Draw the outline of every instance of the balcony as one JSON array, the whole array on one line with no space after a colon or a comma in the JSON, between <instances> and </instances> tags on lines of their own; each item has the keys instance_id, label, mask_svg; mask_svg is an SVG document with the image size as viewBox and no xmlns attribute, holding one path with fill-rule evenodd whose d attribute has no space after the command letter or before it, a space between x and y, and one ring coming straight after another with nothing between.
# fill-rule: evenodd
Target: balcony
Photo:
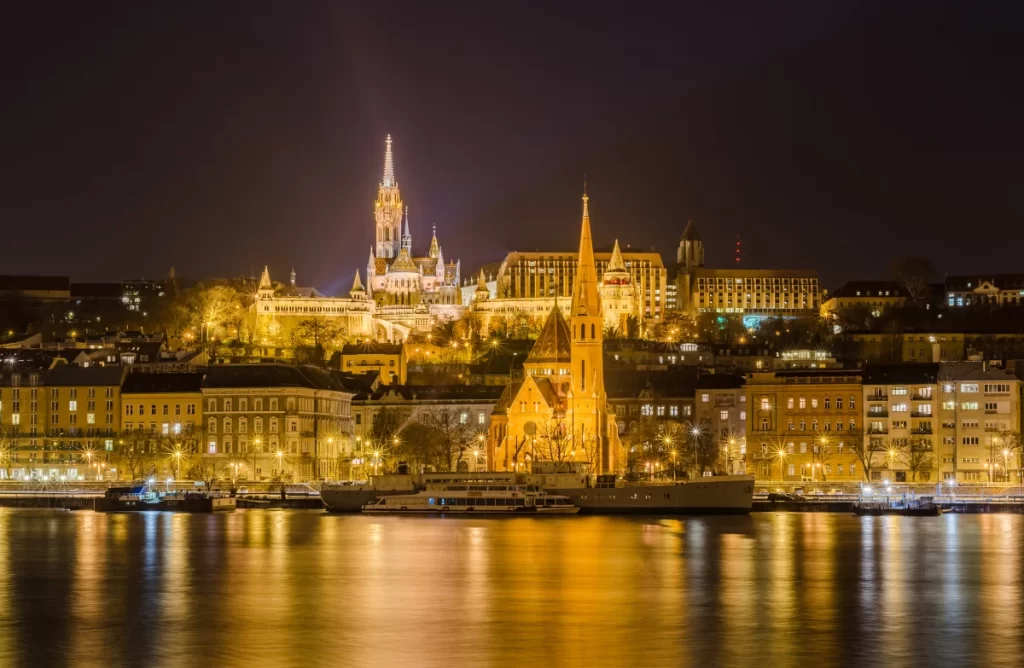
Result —
<instances>
[{"instance_id":1,"label":"balcony","mask_svg":"<svg viewBox=\"0 0 1024 668\"><path fill-rule=\"evenodd\" d=\"M927 394L913 393L910 398L915 401L931 401L935 398L931 393Z\"/></svg>"},{"instance_id":2,"label":"balcony","mask_svg":"<svg viewBox=\"0 0 1024 668\"><path fill-rule=\"evenodd\" d=\"M932 435L933 433L931 427L919 427L912 428L911 433L915 435Z\"/></svg>"},{"instance_id":3,"label":"balcony","mask_svg":"<svg viewBox=\"0 0 1024 668\"><path fill-rule=\"evenodd\" d=\"M931 412L913 411L911 413L911 417L918 418L930 418L934 416Z\"/></svg>"},{"instance_id":4,"label":"balcony","mask_svg":"<svg viewBox=\"0 0 1024 668\"><path fill-rule=\"evenodd\" d=\"M881 410L871 408L867 414L869 418L880 417L878 418L890 416L888 410Z\"/></svg>"},{"instance_id":5,"label":"balcony","mask_svg":"<svg viewBox=\"0 0 1024 668\"><path fill-rule=\"evenodd\" d=\"M888 394L886 393L875 392L866 397L866 401L888 401Z\"/></svg>"},{"instance_id":6,"label":"balcony","mask_svg":"<svg viewBox=\"0 0 1024 668\"><path fill-rule=\"evenodd\" d=\"M890 430L886 427L881 427L879 428L870 428L866 431L869 435L888 434Z\"/></svg>"}]
</instances>

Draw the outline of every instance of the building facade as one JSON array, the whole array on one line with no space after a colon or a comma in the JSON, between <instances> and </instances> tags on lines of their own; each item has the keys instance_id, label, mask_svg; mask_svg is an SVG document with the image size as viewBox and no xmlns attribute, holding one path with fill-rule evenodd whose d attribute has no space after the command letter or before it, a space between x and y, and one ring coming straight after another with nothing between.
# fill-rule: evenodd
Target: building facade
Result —
<instances>
[{"instance_id":1,"label":"building facade","mask_svg":"<svg viewBox=\"0 0 1024 668\"><path fill-rule=\"evenodd\" d=\"M340 367L343 372L357 374L378 373L382 385L403 385L407 382L408 370L408 358L405 343L381 343L369 342L365 343L348 344L343 347L340 354Z\"/></svg>"},{"instance_id":2,"label":"building facade","mask_svg":"<svg viewBox=\"0 0 1024 668\"><path fill-rule=\"evenodd\" d=\"M263 480L280 478L301 480L337 478L344 453L351 449L354 427L351 410L351 401L353 394L336 375L311 366L293 366L281 364L217 365L210 368L202 390L204 426L204 456L214 456L210 466L219 466L222 471L232 466L239 470L231 476L243 479Z\"/></svg>"},{"instance_id":3,"label":"building facade","mask_svg":"<svg viewBox=\"0 0 1024 668\"><path fill-rule=\"evenodd\" d=\"M798 370L751 374L747 384L747 448L746 457L747 471L760 480L777 480L795 482L843 483L863 480L864 469L854 444L864 438L863 425L861 370Z\"/></svg>"},{"instance_id":4,"label":"building facade","mask_svg":"<svg viewBox=\"0 0 1024 668\"><path fill-rule=\"evenodd\" d=\"M109 467L109 455L114 451L120 425L121 385L127 371L125 367L83 367L60 364L49 370L23 369L15 365L4 371L0 388L0 429L6 442L0 464L0 476L11 479L44 481L79 480L89 476L94 463L104 461Z\"/></svg>"}]
</instances>

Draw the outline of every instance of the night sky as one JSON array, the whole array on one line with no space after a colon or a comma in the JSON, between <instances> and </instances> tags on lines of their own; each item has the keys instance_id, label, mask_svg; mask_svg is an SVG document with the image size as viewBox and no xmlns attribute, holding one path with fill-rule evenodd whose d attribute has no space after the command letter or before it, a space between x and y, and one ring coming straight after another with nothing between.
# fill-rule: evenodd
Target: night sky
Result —
<instances>
[{"instance_id":1,"label":"night sky","mask_svg":"<svg viewBox=\"0 0 1024 668\"><path fill-rule=\"evenodd\" d=\"M888 276L891 257L914 254L930 256L940 272L1021 271L1024 152L1024 48L1011 4L817 1L805 3L618 3L618 12L598 4L403 2L370 3L300 2L25 3L6 10L0 35L3 102L0 112L0 217L4 234L2 273L68 274L79 281L164 276L171 265L187 277L250 275L267 263L280 281L294 265L301 283L332 293L348 289L355 269L363 270L373 238L372 205L382 170L384 135L394 136L397 178L410 211L415 251L423 255L434 223L447 258L461 258L464 274L513 250L576 248L583 177L587 173L595 242L656 249L671 263L685 222L693 218L704 238L709 266L730 265L736 234L744 241L743 267L818 268L825 285Z\"/></svg>"}]
</instances>

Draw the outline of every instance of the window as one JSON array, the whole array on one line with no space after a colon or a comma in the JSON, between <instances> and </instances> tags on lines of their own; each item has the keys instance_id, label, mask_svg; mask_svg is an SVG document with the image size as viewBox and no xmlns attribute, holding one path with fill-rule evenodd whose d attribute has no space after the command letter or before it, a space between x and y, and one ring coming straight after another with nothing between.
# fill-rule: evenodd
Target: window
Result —
<instances>
[{"instance_id":1,"label":"window","mask_svg":"<svg viewBox=\"0 0 1024 668\"><path fill-rule=\"evenodd\" d=\"M824 409L829 410L831 407L831 401L830 397L825 397L824 400Z\"/></svg>"},{"instance_id":2,"label":"window","mask_svg":"<svg viewBox=\"0 0 1024 668\"><path fill-rule=\"evenodd\" d=\"M723 410L721 411L720 412L720 420L725 421L729 420L729 411L727 410Z\"/></svg>"},{"instance_id":3,"label":"window","mask_svg":"<svg viewBox=\"0 0 1024 668\"><path fill-rule=\"evenodd\" d=\"M770 410L770 400L767 398L761 398L760 404L761 408L761 410Z\"/></svg>"},{"instance_id":4,"label":"window","mask_svg":"<svg viewBox=\"0 0 1024 668\"><path fill-rule=\"evenodd\" d=\"M665 407L664 405L660 405L656 407L656 414L659 416L664 416L665 414Z\"/></svg>"},{"instance_id":5,"label":"window","mask_svg":"<svg viewBox=\"0 0 1024 668\"><path fill-rule=\"evenodd\" d=\"M849 471L851 476L856 476L856 468L857 468L856 464L850 464Z\"/></svg>"},{"instance_id":6,"label":"window","mask_svg":"<svg viewBox=\"0 0 1024 668\"><path fill-rule=\"evenodd\" d=\"M974 429L979 427L979 420L964 420L962 423L962 429Z\"/></svg>"},{"instance_id":7,"label":"window","mask_svg":"<svg viewBox=\"0 0 1024 668\"><path fill-rule=\"evenodd\" d=\"M179 404L175 404L175 409L174 413L176 417L181 415L181 405ZM165 416L166 414L166 405L165 407Z\"/></svg>"},{"instance_id":8,"label":"window","mask_svg":"<svg viewBox=\"0 0 1024 668\"><path fill-rule=\"evenodd\" d=\"M223 410L226 411L231 411L232 409L232 400L229 398L223 400Z\"/></svg>"},{"instance_id":9,"label":"window","mask_svg":"<svg viewBox=\"0 0 1024 668\"><path fill-rule=\"evenodd\" d=\"M787 408L789 409L793 409L794 407L794 398L790 396L787 400Z\"/></svg>"},{"instance_id":10,"label":"window","mask_svg":"<svg viewBox=\"0 0 1024 668\"><path fill-rule=\"evenodd\" d=\"M979 402L961 402L961 410L977 410L979 406Z\"/></svg>"},{"instance_id":11,"label":"window","mask_svg":"<svg viewBox=\"0 0 1024 668\"><path fill-rule=\"evenodd\" d=\"M262 398L255 398L254 401L254 405L253 409L255 412L259 412L263 410L263 402Z\"/></svg>"},{"instance_id":12,"label":"window","mask_svg":"<svg viewBox=\"0 0 1024 668\"><path fill-rule=\"evenodd\" d=\"M907 387L893 387L891 390L891 394L895 396L902 396L907 395Z\"/></svg>"},{"instance_id":13,"label":"window","mask_svg":"<svg viewBox=\"0 0 1024 668\"><path fill-rule=\"evenodd\" d=\"M851 410L855 410L856 408L856 397L852 395L849 398L849 409Z\"/></svg>"},{"instance_id":14,"label":"window","mask_svg":"<svg viewBox=\"0 0 1024 668\"><path fill-rule=\"evenodd\" d=\"M818 407L818 399L816 398L812 398L811 401L811 408L813 409L817 409Z\"/></svg>"},{"instance_id":15,"label":"window","mask_svg":"<svg viewBox=\"0 0 1024 668\"><path fill-rule=\"evenodd\" d=\"M277 411L278 409L278 399L276 398L273 398L269 399L269 410L272 411Z\"/></svg>"},{"instance_id":16,"label":"window","mask_svg":"<svg viewBox=\"0 0 1024 668\"><path fill-rule=\"evenodd\" d=\"M164 404L162 408L162 415L166 416L169 415L169 406L168 404Z\"/></svg>"},{"instance_id":17,"label":"window","mask_svg":"<svg viewBox=\"0 0 1024 668\"><path fill-rule=\"evenodd\" d=\"M836 431L838 432L842 432L843 430L843 424L842 420L837 420L836 423Z\"/></svg>"},{"instance_id":18,"label":"window","mask_svg":"<svg viewBox=\"0 0 1024 668\"><path fill-rule=\"evenodd\" d=\"M70 400L68 410L71 412L77 411L77 401L75 400Z\"/></svg>"},{"instance_id":19,"label":"window","mask_svg":"<svg viewBox=\"0 0 1024 668\"><path fill-rule=\"evenodd\" d=\"M238 433L242 434L248 432L248 421L246 417L240 417L238 421Z\"/></svg>"},{"instance_id":20,"label":"window","mask_svg":"<svg viewBox=\"0 0 1024 668\"><path fill-rule=\"evenodd\" d=\"M239 400L239 411L243 412L247 411L247 399L243 398Z\"/></svg>"},{"instance_id":21,"label":"window","mask_svg":"<svg viewBox=\"0 0 1024 668\"><path fill-rule=\"evenodd\" d=\"M95 424L95 413L87 413L87 424Z\"/></svg>"},{"instance_id":22,"label":"window","mask_svg":"<svg viewBox=\"0 0 1024 668\"><path fill-rule=\"evenodd\" d=\"M641 407L641 414L645 416L652 416L654 413L653 409L653 405L649 404L643 404Z\"/></svg>"},{"instance_id":23,"label":"window","mask_svg":"<svg viewBox=\"0 0 1024 668\"><path fill-rule=\"evenodd\" d=\"M988 412L995 412L999 409L997 403L993 402L986 402L984 405L984 409Z\"/></svg>"},{"instance_id":24,"label":"window","mask_svg":"<svg viewBox=\"0 0 1024 668\"><path fill-rule=\"evenodd\" d=\"M836 409L838 410L842 410L843 406L843 402L842 397L837 396L836 399Z\"/></svg>"},{"instance_id":25,"label":"window","mask_svg":"<svg viewBox=\"0 0 1024 668\"><path fill-rule=\"evenodd\" d=\"M801 419L799 423L799 431L806 431L806 421L802 419Z\"/></svg>"},{"instance_id":26,"label":"window","mask_svg":"<svg viewBox=\"0 0 1024 668\"><path fill-rule=\"evenodd\" d=\"M460 424L467 424L468 422L468 412L464 411L460 412L460 416L459 420Z\"/></svg>"},{"instance_id":27,"label":"window","mask_svg":"<svg viewBox=\"0 0 1024 668\"><path fill-rule=\"evenodd\" d=\"M223 421L223 433L228 434L232 432L232 419L229 417L225 417Z\"/></svg>"},{"instance_id":28,"label":"window","mask_svg":"<svg viewBox=\"0 0 1024 668\"><path fill-rule=\"evenodd\" d=\"M799 400L799 408L802 409L806 409L806 398L804 397L800 397Z\"/></svg>"},{"instance_id":29,"label":"window","mask_svg":"<svg viewBox=\"0 0 1024 668\"><path fill-rule=\"evenodd\" d=\"M815 418L811 423L811 430L815 432L819 431L818 430L818 422Z\"/></svg>"},{"instance_id":30,"label":"window","mask_svg":"<svg viewBox=\"0 0 1024 668\"><path fill-rule=\"evenodd\" d=\"M739 419L744 422L745 422L746 418L746 411L741 411L740 414Z\"/></svg>"},{"instance_id":31,"label":"window","mask_svg":"<svg viewBox=\"0 0 1024 668\"><path fill-rule=\"evenodd\" d=\"M253 431L256 433L261 433L263 430L263 418L258 416L253 419Z\"/></svg>"},{"instance_id":32,"label":"window","mask_svg":"<svg viewBox=\"0 0 1024 668\"><path fill-rule=\"evenodd\" d=\"M482 411L478 413L478 425L482 425L486 424L486 413Z\"/></svg>"},{"instance_id":33,"label":"window","mask_svg":"<svg viewBox=\"0 0 1024 668\"><path fill-rule=\"evenodd\" d=\"M191 403L186 405L186 414L189 415L195 415L196 404Z\"/></svg>"},{"instance_id":34,"label":"window","mask_svg":"<svg viewBox=\"0 0 1024 668\"><path fill-rule=\"evenodd\" d=\"M999 384L986 384L984 387L984 392L989 393L1010 393L1010 384Z\"/></svg>"},{"instance_id":35,"label":"window","mask_svg":"<svg viewBox=\"0 0 1024 668\"><path fill-rule=\"evenodd\" d=\"M908 412L908 404L904 403L896 403L898 404L893 404L891 410L895 413L904 412Z\"/></svg>"},{"instance_id":36,"label":"window","mask_svg":"<svg viewBox=\"0 0 1024 668\"><path fill-rule=\"evenodd\" d=\"M207 410L210 411L215 411L216 409L216 400L212 398L208 400L208 406Z\"/></svg>"},{"instance_id":37,"label":"window","mask_svg":"<svg viewBox=\"0 0 1024 668\"><path fill-rule=\"evenodd\" d=\"M710 395L707 393L702 393L701 396L701 402L704 403L709 403L710 401Z\"/></svg>"},{"instance_id":38,"label":"window","mask_svg":"<svg viewBox=\"0 0 1024 668\"><path fill-rule=\"evenodd\" d=\"M979 437L975 436L966 436L962 438L961 444L966 445L979 445Z\"/></svg>"},{"instance_id":39,"label":"window","mask_svg":"<svg viewBox=\"0 0 1024 668\"><path fill-rule=\"evenodd\" d=\"M678 405L673 405L669 407L669 415L672 417L677 417L679 414L679 409Z\"/></svg>"},{"instance_id":40,"label":"window","mask_svg":"<svg viewBox=\"0 0 1024 668\"><path fill-rule=\"evenodd\" d=\"M979 390L979 385L976 383L962 383L960 386L960 392L965 393L977 393Z\"/></svg>"}]
</instances>

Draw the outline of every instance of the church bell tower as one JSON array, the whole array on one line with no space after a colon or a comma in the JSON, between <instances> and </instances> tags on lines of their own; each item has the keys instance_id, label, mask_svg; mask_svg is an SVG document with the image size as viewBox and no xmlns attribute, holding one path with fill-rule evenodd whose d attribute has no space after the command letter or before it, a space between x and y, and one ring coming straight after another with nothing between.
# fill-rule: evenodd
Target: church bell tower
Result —
<instances>
[{"instance_id":1,"label":"church bell tower","mask_svg":"<svg viewBox=\"0 0 1024 668\"><path fill-rule=\"evenodd\" d=\"M397 181L395 177L392 144L392 139L389 133L386 138L386 144L383 179L379 187L378 194L374 207L374 213L376 228L376 258L393 258L397 256L400 247L403 206Z\"/></svg>"}]
</instances>

